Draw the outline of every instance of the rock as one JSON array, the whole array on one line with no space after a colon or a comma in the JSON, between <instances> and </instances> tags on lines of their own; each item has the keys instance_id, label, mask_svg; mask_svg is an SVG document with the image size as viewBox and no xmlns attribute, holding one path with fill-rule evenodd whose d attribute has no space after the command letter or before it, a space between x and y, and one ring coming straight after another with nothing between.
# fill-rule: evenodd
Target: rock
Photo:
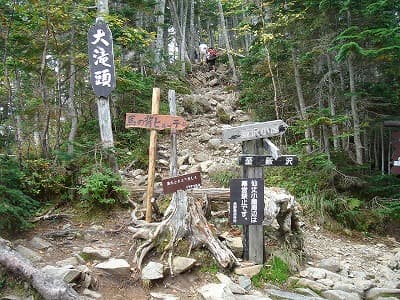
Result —
<instances>
[{"instance_id":1,"label":"rock","mask_svg":"<svg viewBox=\"0 0 400 300\"><path fill-rule=\"evenodd\" d=\"M222 142L221 139L217 138L211 138L208 142L207 144L210 149L217 149L217 150L222 146Z\"/></svg>"},{"instance_id":2,"label":"rock","mask_svg":"<svg viewBox=\"0 0 400 300\"><path fill-rule=\"evenodd\" d=\"M84 247L82 251L83 254L87 255L92 258L97 259L103 260L108 259L111 257L111 251L108 249L98 249L90 247Z\"/></svg>"},{"instance_id":3,"label":"rock","mask_svg":"<svg viewBox=\"0 0 400 300\"><path fill-rule=\"evenodd\" d=\"M321 283L305 278L302 278L297 281L297 286L307 287L316 292L319 293L323 291L328 290L328 287Z\"/></svg>"},{"instance_id":4,"label":"rock","mask_svg":"<svg viewBox=\"0 0 400 300\"><path fill-rule=\"evenodd\" d=\"M296 300L313 300L322 299L322 298L318 296L316 297L310 296L306 296L299 294L273 289L268 289L264 291L267 293L267 294L275 299L275 298L279 299Z\"/></svg>"},{"instance_id":5,"label":"rock","mask_svg":"<svg viewBox=\"0 0 400 300\"><path fill-rule=\"evenodd\" d=\"M144 280L153 280L160 279L164 277L164 268L163 264L156 262L149 262L142 270L141 275L141 279Z\"/></svg>"},{"instance_id":6,"label":"rock","mask_svg":"<svg viewBox=\"0 0 400 300\"><path fill-rule=\"evenodd\" d=\"M27 259L33 262L38 262L42 260L42 258L39 253L35 251L21 245L18 245L15 250L21 255Z\"/></svg>"},{"instance_id":7,"label":"rock","mask_svg":"<svg viewBox=\"0 0 400 300\"><path fill-rule=\"evenodd\" d=\"M242 237L227 237L226 240L227 246L232 250L233 254L237 257L241 257L243 253L243 242Z\"/></svg>"},{"instance_id":8,"label":"rock","mask_svg":"<svg viewBox=\"0 0 400 300\"><path fill-rule=\"evenodd\" d=\"M24 300L20 297L15 295L5 295L7 296L2 296L0 299L1 300Z\"/></svg>"},{"instance_id":9,"label":"rock","mask_svg":"<svg viewBox=\"0 0 400 300\"><path fill-rule=\"evenodd\" d=\"M101 269L107 272L115 275L124 276L128 276L130 273L130 266L128 262L124 259L117 259L111 258L109 260L96 265L95 268Z\"/></svg>"},{"instance_id":10,"label":"rock","mask_svg":"<svg viewBox=\"0 0 400 300\"><path fill-rule=\"evenodd\" d=\"M30 241L30 245L34 248L38 250L43 250L48 248L52 246L52 244L43 239L39 237L35 237Z\"/></svg>"},{"instance_id":11,"label":"rock","mask_svg":"<svg viewBox=\"0 0 400 300\"><path fill-rule=\"evenodd\" d=\"M340 263L339 259L334 257L329 257L331 258L323 259L317 264L318 269L319 268L320 268L328 270L336 273L340 271Z\"/></svg>"},{"instance_id":12,"label":"rock","mask_svg":"<svg viewBox=\"0 0 400 300\"><path fill-rule=\"evenodd\" d=\"M391 296L400 295L400 289L396 289L380 288L372 288L366 292L365 298L368 300L370 299L374 300L379 297L384 296Z\"/></svg>"},{"instance_id":13,"label":"rock","mask_svg":"<svg viewBox=\"0 0 400 300\"><path fill-rule=\"evenodd\" d=\"M197 289L198 292L202 298L200 299L209 300L235 300L235 297L228 287L224 284L215 284L211 283L213 284L208 284Z\"/></svg>"},{"instance_id":14,"label":"rock","mask_svg":"<svg viewBox=\"0 0 400 300\"><path fill-rule=\"evenodd\" d=\"M55 278L59 280L61 280L67 283L70 283L80 277L81 273L79 270L65 266L67 267L57 267L49 265L47 265L41 269L44 273L48 274L50 277Z\"/></svg>"},{"instance_id":15,"label":"rock","mask_svg":"<svg viewBox=\"0 0 400 300\"><path fill-rule=\"evenodd\" d=\"M179 300L179 297L175 296L176 295L161 293L151 292L150 295L154 300L156 299L165 300Z\"/></svg>"},{"instance_id":16,"label":"rock","mask_svg":"<svg viewBox=\"0 0 400 300\"><path fill-rule=\"evenodd\" d=\"M235 300L272 300L272 299L266 296L250 295L235 295Z\"/></svg>"},{"instance_id":17,"label":"rock","mask_svg":"<svg viewBox=\"0 0 400 300\"><path fill-rule=\"evenodd\" d=\"M246 276L239 276L239 285L247 291L249 291L252 287L252 282L250 278Z\"/></svg>"},{"instance_id":18,"label":"rock","mask_svg":"<svg viewBox=\"0 0 400 300\"><path fill-rule=\"evenodd\" d=\"M251 277L258 274L262 268L264 266L262 265L251 265L253 266L237 267L234 270L235 274L240 275Z\"/></svg>"},{"instance_id":19,"label":"rock","mask_svg":"<svg viewBox=\"0 0 400 300\"><path fill-rule=\"evenodd\" d=\"M354 293L349 293L344 291L338 290L330 290L322 292L322 296L329 300L360 300L362 299L358 294Z\"/></svg>"},{"instance_id":20,"label":"rock","mask_svg":"<svg viewBox=\"0 0 400 300\"><path fill-rule=\"evenodd\" d=\"M173 260L173 269L174 273L179 274L184 272L190 269L195 265L196 261L195 259L191 258L176 256Z\"/></svg>"},{"instance_id":21,"label":"rock","mask_svg":"<svg viewBox=\"0 0 400 300\"><path fill-rule=\"evenodd\" d=\"M208 83L210 87L213 87L219 84L219 80L216 78L213 79Z\"/></svg>"},{"instance_id":22,"label":"rock","mask_svg":"<svg viewBox=\"0 0 400 300\"><path fill-rule=\"evenodd\" d=\"M216 276L221 283L226 284L228 288L232 291L233 294L246 294L246 290L239 285L235 283L231 280L231 278L226 275L221 273L217 273Z\"/></svg>"},{"instance_id":23,"label":"rock","mask_svg":"<svg viewBox=\"0 0 400 300\"><path fill-rule=\"evenodd\" d=\"M85 289L83 292L83 295L86 296L87 296L94 299L101 299L102 297L103 296L99 293L95 291L89 289Z\"/></svg>"},{"instance_id":24,"label":"rock","mask_svg":"<svg viewBox=\"0 0 400 300\"><path fill-rule=\"evenodd\" d=\"M80 263L79 262L78 259L75 257L72 257L59 261L56 262L56 266L60 267L71 266L69 265L76 266Z\"/></svg>"}]
</instances>

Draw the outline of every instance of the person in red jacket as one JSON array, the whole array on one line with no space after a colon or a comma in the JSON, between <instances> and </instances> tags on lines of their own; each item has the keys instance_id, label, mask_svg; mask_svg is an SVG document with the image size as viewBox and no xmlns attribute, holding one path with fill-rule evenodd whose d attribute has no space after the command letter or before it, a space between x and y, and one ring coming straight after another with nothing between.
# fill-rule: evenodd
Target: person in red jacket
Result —
<instances>
[{"instance_id":1,"label":"person in red jacket","mask_svg":"<svg viewBox=\"0 0 400 300\"><path fill-rule=\"evenodd\" d=\"M207 63L210 71L211 70L215 70L215 63L218 56L218 52L214 49L215 48L209 47L207 53Z\"/></svg>"}]
</instances>

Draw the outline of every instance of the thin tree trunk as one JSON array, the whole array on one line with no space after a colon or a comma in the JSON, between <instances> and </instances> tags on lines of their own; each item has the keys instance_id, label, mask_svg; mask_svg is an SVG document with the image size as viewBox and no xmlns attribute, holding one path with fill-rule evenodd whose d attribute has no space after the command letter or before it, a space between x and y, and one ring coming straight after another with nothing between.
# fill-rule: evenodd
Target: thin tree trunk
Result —
<instances>
[{"instance_id":1,"label":"thin tree trunk","mask_svg":"<svg viewBox=\"0 0 400 300\"><path fill-rule=\"evenodd\" d=\"M231 48L230 44L227 30L225 24L224 12L223 11L221 0L218 0L218 7L220 19L221 28L224 39L225 44L227 51L228 59L231 70L233 74L232 75L232 79L234 83L238 83L238 76L237 76L235 64L233 58L231 54Z\"/></svg>"},{"instance_id":2,"label":"thin tree trunk","mask_svg":"<svg viewBox=\"0 0 400 300\"><path fill-rule=\"evenodd\" d=\"M329 54L326 54L328 70L328 87L329 93L328 98L330 113L331 117L335 118L336 114L336 107L334 91L334 85L332 77L333 71L332 63L331 58ZM333 146L335 151L338 151L340 147L339 140L337 137L338 135L338 127L335 123L332 127L333 141Z\"/></svg>"},{"instance_id":3,"label":"thin tree trunk","mask_svg":"<svg viewBox=\"0 0 400 300\"><path fill-rule=\"evenodd\" d=\"M292 57L293 66L295 75L295 80L297 93L299 104L300 112L300 116L303 121L307 121L307 115L306 106L303 94L302 87L301 78L299 70L297 64L297 57L295 51L296 51L294 47L293 47L291 51ZM307 140L311 139L311 135L310 130L307 125L305 126L307 126L305 130L305 137ZM311 145L307 144L306 147L306 151L308 154L311 153L312 149L311 150Z\"/></svg>"},{"instance_id":4,"label":"thin tree trunk","mask_svg":"<svg viewBox=\"0 0 400 300\"><path fill-rule=\"evenodd\" d=\"M195 48L196 50L195 43L196 38L195 29L195 21L194 23L195 17L195 5L194 0L190 0L190 12L189 31L189 41L188 45L189 51L189 57L192 62L194 62L195 54Z\"/></svg>"},{"instance_id":5,"label":"thin tree trunk","mask_svg":"<svg viewBox=\"0 0 400 300\"><path fill-rule=\"evenodd\" d=\"M70 65L69 88L69 94L67 100L68 113L71 119L71 126L68 138L68 153L71 154L74 152L74 142L78 127L78 120L77 113L74 102L75 94L75 83L76 79L75 64L75 54L73 49L75 40L75 30L72 26L71 33L71 40L70 61Z\"/></svg>"},{"instance_id":6,"label":"thin tree trunk","mask_svg":"<svg viewBox=\"0 0 400 300\"><path fill-rule=\"evenodd\" d=\"M351 110L353 119L354 141L356 156L356 160L357 164L363 164L363 147L361 142L360 129L360 123L358 110L357 105L357 98L355 84L355 77L353 64L352 60L353 56L352 52L347 59L349 75L349 80L351 96Z\"/></svg>"},{"instance_id":7,"label":"thin tree trunk","mask_svg":"<svg viewBox=\"0 0 400 300\"><path fill-rule=\"evenodd\" d=\"M157 35L155 45L155 68L154 68L156 73L160 73L161 71L165 70L165 65L163 61L163 48L164 24L165 4L166 4L165 0L158 0L155 6L156 19L157 27Z\"/></svg>"}]
</instances>

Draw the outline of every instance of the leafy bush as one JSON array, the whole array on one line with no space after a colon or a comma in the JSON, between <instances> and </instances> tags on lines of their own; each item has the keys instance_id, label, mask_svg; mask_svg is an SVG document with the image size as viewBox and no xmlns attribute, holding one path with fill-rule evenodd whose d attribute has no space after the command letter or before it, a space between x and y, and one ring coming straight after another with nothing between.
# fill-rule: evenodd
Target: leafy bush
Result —
<instances>
[{"instance_id":1,"label":"leafy bush","mask_svg":"<svg viewBox=\"0 0 400 300\"><path fill-rule=\"evenodd\" d=\"M111 206L119 203L123 203L128 195L128 191L121 186L121 182L119 177L109 169L102 171L97 171L90 175L84 183L82 187L80 187L78 191L87 207L102 206Z\"/></svg>"},{"instance_id":2,"label":"leafy bush","mask_svg":"<svg viewBox=\"0 0 400 300\"><path fill-rule=\"evenodd\" d=\"M266 266L265 264L258 274L252 277L251 279L255 287L260 287L262 283L271 282L281 284L287 281L290 275L290 271L288 265L282 259L277 256L273 256Z\"/></svg>"},{"instance_id":3,"label":"leafy bush","mask_svg":"<svg viewBox=\"0 0 400 300\"><path fill-rule=\"evenodd\" d=\"M0 216L1 214L0 223L0 231L5 231L9 232L22 230L30 227L29 220L39 206L39 203L24 193L22 189L22 182L24 175L16 161L6 157L0 159Z\"/></svg>"},{"instance_id":4,"label":"leafy bush","mask_svg":"<svg viewBox=\"0 0 400 300\"><path fill-rule=\"evenodd\" d=\"M230 183L230 180L234 178L237 178L238 176L237 172L236 172L232 170L223 170L221 171L215 172L211 172L209 175L211 180L219 185L220 185L223 187L229 187Z\"/></svg>"}]
</instances>

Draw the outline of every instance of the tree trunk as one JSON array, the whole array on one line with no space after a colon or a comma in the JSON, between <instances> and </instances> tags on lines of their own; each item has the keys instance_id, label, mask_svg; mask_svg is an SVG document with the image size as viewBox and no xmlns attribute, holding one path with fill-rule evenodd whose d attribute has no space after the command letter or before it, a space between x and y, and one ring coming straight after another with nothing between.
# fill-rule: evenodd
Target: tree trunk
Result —
<instances>
[{"instance_id":1,"label":"tree trunk","mask_svg":"<svg viewBox=\"0 0 400 300\"><path fill-rule=\"evenodd\" d=\"M77 112L75 108L74 100L75 92L75 82L76 78L75 65L75 54L73 49L74 45L75 30L73 27L71 30L71 41L70 62L70 66L69 89L69 94L67 98L67 102L68 112L71 119L71 126L68 138L68 153L71 154L74 152L74 142L78 127L78 123Z\"/></svg>"},{"instance_id":2,"label":"tree trunk","mask_svg":"<svg viewBox=\"0 0 400 300\"><path fill-rule=\"evenodd\" d=\"M100 96L97 100L98 115L99 121L100 132L102 147L105 150L108 163L110 168L116 173L118 172L118 167L115 155L114 148L114 142L113 138L111 116L109 102L109 98ZM108 0L97 0L97 18L102 19L108 15Z\"/></svg>"},{"instance_id":3,"label":"tree trunk","mask_svg":"<svg viewBox=\"0 0 400 300\"><path fill-rule=\"evenodd\" d=\"M357 105L357 98L355 84L355 77L353 63L352 61L353 55L351 52L347 60L348 63L349 79L351 98L351 110L353 119L354 141L356 156L356 161L359 165L363 164L363 147L361 142L360 127L360 123L358 110Z\"/></svg>"},{"instance_id":4,"label":"tree trunk","mask_svg":"<svg viewBox=\"0 0 400 300\"><path fill-rule=\"evenodd\" d=\"M164 0L158 0L155 6L155 10L157 29L157 35L155 45L155 73L159 73L165 69L165 65L163 61L163 49L164 21L165 7L166 1Z\"/></svg>"},{"instance_id":5,"label":"tree trunk","mask_svg":"<svg viewBox=\"0 0 400 300\"><path fill-rule=\"evenodd\" d=\"M17 274L31 283L33 288L46 300L71 300L80 299L79 295L73 288L62 281L54 279L45 274L38 269L34 267L31 263L10 247L10 242L0 237L0 264L13 273Z\"/></svg>"},{"instance_id":6,"label":"tree trunk","mask_svg":"<svg viewBox=\"0 0 400 300\"><path fill-rule=\"evenodd\" d=\"M232 75L232 79L234 83L238 83L238 78L237 76L235 64L233 58L231 54L231 49L227 30L225 24L224 12L223 11L221 0L218 0L218 7L220 19L221 28L224 39L225 44L227 51L228 59L231 70L233 74Z\"/></svg>"},{"instance_id":7,"label":"tree trunk","mask_svg":"<svg viewBox=\"0 0 400 300\"><path fill-rule=\"evenodd\" d=\"M331 117L335 118L336 114L336 104L334 92L334 85L332 77L333 71L332 63L331 58L329 54L326 54L328 70L328 92L329 90L328 100L330 112ZM338 127L335 123L332 127L333 141L333 146L335 151L338 151L340 147L339 140L337 137L339 133Z\"/></svg>"},{"instance_id":8,"label":"tree trunk","mask_svg":"<svg viewBox=\"0 0 400 300\"><path fill-rule=\"evenodd\" d=\"M296 51L294 47L293 46L291 51L292 57L292 59L295 76L295 80L297 93L299 104L300 112L300 116L301 120L306 121L307 119L307 115L306 106L303 94L301 78L297 63L297 58ZM305 137L307 140L311 139L311 133L309 128L307 124L306 126L307 126L305 130ZM312 151L311 147L308 143L306 146L306 151L308 154Z\"/></svg>"}]
</instances>

